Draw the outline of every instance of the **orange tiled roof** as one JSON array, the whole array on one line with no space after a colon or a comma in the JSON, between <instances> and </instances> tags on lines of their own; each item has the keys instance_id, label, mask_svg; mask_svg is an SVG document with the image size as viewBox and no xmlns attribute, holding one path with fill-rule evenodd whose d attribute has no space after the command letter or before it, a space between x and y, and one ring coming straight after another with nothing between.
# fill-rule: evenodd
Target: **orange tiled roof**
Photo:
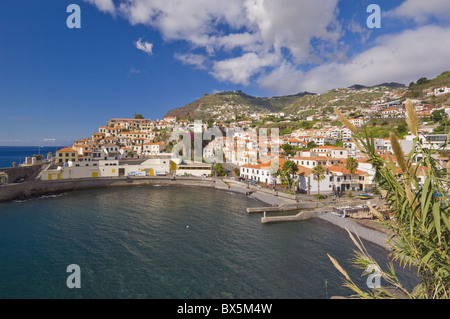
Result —
<instances>
[{"instance_id":1,"label":"orange tiled roof","mask_svg":"<svg viewBox=\"0 0 450 319\"><path fill-rule=\"evenodd\" d=\"M72 149L73 148L65 148L61 149L55 152L73 152L77 153L77 151Z\"/></svg>"}]
</instances>

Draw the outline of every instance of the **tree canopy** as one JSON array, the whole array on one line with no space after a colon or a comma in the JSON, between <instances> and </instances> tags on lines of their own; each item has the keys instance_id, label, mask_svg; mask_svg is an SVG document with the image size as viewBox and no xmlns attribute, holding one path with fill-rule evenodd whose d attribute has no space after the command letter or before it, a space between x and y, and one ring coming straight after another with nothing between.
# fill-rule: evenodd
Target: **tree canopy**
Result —
<instances>
[{"instance_id":1,"label":"tree canopy","mask_svg":"<svg viewBox=\"0 0 450 319\"><path fill-rule=\"evenodd\" d=\"M286 160L288 161L285 161L281 169L280 175L282 181L286 186L289 190L294 184L293 183L296 178L296 176L295 176L299 169L297 164L290 160Z\"/></svg>"}]
</instances>

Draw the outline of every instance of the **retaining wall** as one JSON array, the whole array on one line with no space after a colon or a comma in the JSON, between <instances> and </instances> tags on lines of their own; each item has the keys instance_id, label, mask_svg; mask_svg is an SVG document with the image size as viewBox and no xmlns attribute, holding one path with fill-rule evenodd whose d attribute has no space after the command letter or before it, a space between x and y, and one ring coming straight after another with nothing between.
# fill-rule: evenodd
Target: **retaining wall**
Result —
<instances>
[{"instance_id":1,"label":"retaining wall","mask_svg":"<svg viewBox=\"0 0 450 319\"><path fill-rule=\"evenodd\" d=\"M38 165L26 166L6 168L2 168L1 167L0 172L4 172L7 174L8 178L8 182L13 182L17 180L18 179L22 178L26 181L31 180L36 177L39 173L42 165Z\"/></svg>"},{"instance_id":2,"label":"retaining wall","mask_svg":"<svg viewBox=\"0 0 450 319\"><path fill-rule=\"evenodd\" d=\"M65 180L39 181L31 181L18 184L11 184L0 186L0 202L26 198L32 196L38 196L47 194L77 190L121 186L154 185L169 185L192 186L214 187L216 182L212 179L198 178L182 178L178 177L174 180L173 178L161 178L157 177L147 178L97 178Z\"/></svg>"}]
</instances>

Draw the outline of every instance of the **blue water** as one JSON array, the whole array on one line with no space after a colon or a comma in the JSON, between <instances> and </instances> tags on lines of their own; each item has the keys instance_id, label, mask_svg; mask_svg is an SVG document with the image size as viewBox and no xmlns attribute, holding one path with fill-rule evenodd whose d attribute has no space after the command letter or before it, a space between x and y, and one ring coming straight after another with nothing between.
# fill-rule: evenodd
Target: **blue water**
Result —
<instances>
[{"instance_id":1,"label":"blue water","mask_svg":"<svg viewBox=\"0 0 450 319\"><path fill-rule=\"evenodd\" d=\"M43 147L35 146L0 146L0 168L9 167L13 167L12 163L16 162L17 166L20 164L25 162L25 157L31 157L36 154L40 154L44 156L44 160L47 157L47 153L50 152L54 155L57 150L63 148L56 146L49 147L47 146Z\"/></svg>"},{"instance_id":2,"label":"blue water","mask_svg":"<svg viewBox=\"0 0 450 319\"><path fill-rule=\"evenodd\" d=\"M293 223L261 224L259 214L246 214L245 207L263 206L260 202L242 195L206 188L134 186L80 191L20 202L0 203L0 298L156 298L160 299L225 298L328 298L334 295L349 295L350 291L342 287L343 279L327 257L327 253L335 257L354 279L364 287L366 278L349 262L355 248L345 231L320 219ZM67 265L78 264L81 271L81 289L68 289L67 284ZM387 262L386 251L375 245L367 244L368 251L384 266ZM418 280L409 271L398 268L399 278L412 288Z\"/></svg>"}]
</instances>

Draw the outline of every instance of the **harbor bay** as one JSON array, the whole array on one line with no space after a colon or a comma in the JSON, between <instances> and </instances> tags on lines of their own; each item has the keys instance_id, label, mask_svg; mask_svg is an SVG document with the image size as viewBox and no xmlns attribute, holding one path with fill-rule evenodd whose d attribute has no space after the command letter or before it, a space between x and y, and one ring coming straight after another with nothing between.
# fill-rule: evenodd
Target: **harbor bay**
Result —
<instances>
[{"instance_id":1,"label":"harbor bay","mask_svg":"<svg viewBox=\"0 0 450 319\"><path fill-rule=\"evenodd\" d=\"M76 191L17 202L0 203L0 270L0 298L138 298L161 299L214 298L266 298L277 299L328 298L338 295L348 295L349 291L342 287L343 279L328 259L327 253L335 257L353 278L361 278L361 284L365 285L365 278L349 261L355 248L346 231L320 219L297 222L265 225L261 223L259 214L246 214L246 208L263 206L261 202L245 195L207 188L153 185ZM79 265L81 272L81 289L69 289L65 283L69 274L65 269L72 264ZM383 261L387 261L387 251L377 245L366 243L368 249L383 267ZM409 270L398 269L399 277L412 288L418 281Z\"/></svg>"}]
</instances>

